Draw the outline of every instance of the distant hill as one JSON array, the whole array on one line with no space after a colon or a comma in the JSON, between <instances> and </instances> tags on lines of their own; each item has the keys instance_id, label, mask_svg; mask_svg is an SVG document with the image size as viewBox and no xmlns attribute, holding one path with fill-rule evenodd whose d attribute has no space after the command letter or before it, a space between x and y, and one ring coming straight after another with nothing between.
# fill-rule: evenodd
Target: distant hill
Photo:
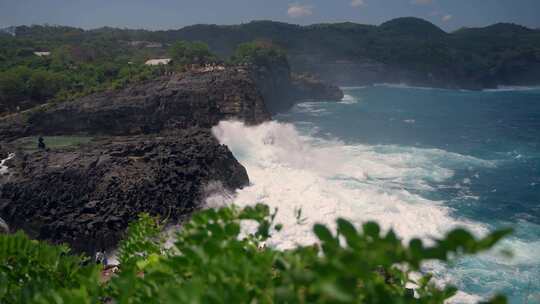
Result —
<instances>
[{"instance_id":1,"label":"distant hill","mask_svg":"<svg viewBox=\"0 0 540 304\"><path fill-rule=\"evenodd\" d=\"M425 20L419 18L409 17L404 17L391 20L382 24L378 27L378 31L382 34L397 36L411 36L416 37L420 39L440 39L448 35L447 33L435 25Z\"/></svg>"},{"instance_id":2,"label":"distant hill","mask_svg":"<svg viewBox=\"0 0 540 304\"><path fill-rule=\"evenodd\" d=\"M509 23L498 23L486 27L480 28L463 28L454 32L453 34L458 35L492 35L497 36L520 35L525 35L533 33L535 30L517 24Z\"/></svg>"},{"instance_id":3,"label":"distant hill","mask_svg":"<svg viewBox=\"0 0 540 304\"><path fill-rule=\"evenodd\" d=\"M321 24L303 26L271 21L255 21L238 25L193 25L176 30L156 31L104 28L89 30L57 26L45 26L17 27L15 39L28 41L32 46L43 49L68 44L80 46L91 45L108 45L107 51L102 50L92 57L133 55L155 56L165 54L167 45L179 40L200 41L207 42L212 51L225 58L231 55L238 44L255 40L266 40L286 50L293 70L318 74L324 79L340 84L357 85L378 82L400 82L416 85L424 85L444 87L475 88L493 87L499 85L521 85L540 84L540 31L509 23L500 23L481 28L464 28L449 34L426 20L410 17L392 19L378 26L358 24L349 22ZM133 52L128 43L135 41L160 42L164 48Z\"/></svg>"}]
</instances>

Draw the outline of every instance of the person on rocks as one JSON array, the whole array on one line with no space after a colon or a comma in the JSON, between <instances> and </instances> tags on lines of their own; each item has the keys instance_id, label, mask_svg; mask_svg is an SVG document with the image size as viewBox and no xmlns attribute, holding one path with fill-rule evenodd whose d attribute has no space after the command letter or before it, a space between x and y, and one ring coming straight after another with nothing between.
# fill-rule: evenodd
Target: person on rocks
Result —
<instances>
[{"instance_id":1,"label":"person on rocks","mask_svg":"<svg viewBox=\"0 0 540 304\"><path fill-rule=\"evenodd\" d=\"M44 142L44 138L40 136L38 139L38 149L42 150L46 150L46 146Z\"/></svg>"},{"instance_id":2,"label":"person on rocks","mask_svg":"<svg viewBox=\"0 0 540 304\"><path fill-rule=\"evenodd\" d=\"M107 260L104 249L103 251L97 251L95 255L95 263L97 264L101 264L105 266L107 265Z\"/></svg>"}]
</instances>

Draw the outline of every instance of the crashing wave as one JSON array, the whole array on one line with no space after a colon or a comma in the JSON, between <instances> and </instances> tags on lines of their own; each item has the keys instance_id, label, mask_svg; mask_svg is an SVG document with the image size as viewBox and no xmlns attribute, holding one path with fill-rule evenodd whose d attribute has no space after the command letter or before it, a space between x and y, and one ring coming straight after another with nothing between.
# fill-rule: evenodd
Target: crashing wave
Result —
<instances>
[{"instance_id":1,"label":"crashing wave","mask_svg":"<svg viewBox=\"0 0 540 304\"><path fill-rule=\"evenodd\" d=\"M14 158L15 156L15 154L14 153L10 153L7 158L1 160L0 163L0 175L4 175L8 173L8 167L4 164L8 161Z\"/></svg>"}]
</instances>

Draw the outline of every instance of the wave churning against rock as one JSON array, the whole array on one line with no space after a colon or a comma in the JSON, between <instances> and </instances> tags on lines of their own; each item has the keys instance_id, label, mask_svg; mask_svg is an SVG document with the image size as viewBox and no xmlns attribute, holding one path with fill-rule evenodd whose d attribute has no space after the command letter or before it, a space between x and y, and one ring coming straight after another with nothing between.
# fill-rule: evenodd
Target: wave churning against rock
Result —
<instances>
[{"instance_id":1,"label":"wave churning against rock","mask_svg":"<svg viewBox=\"0 0 540 304\"><path fill-rule=\"evenodd\" d=\"M434 149L405 148L396 146L347 145L338 141L327 141L301 136L291 124L271 122L255 127L247 127L238 122L222 122L212 130L215 136L229 147L247 169L253 185L237 192L235 204L246 205L260 202L279 208L278 221L286 225L284 235L278 235L272 242L279 248L289 248L297 243L304 244L314 241L310 232L311 225L317 222L332 224L337 217L345 217L359 223L375 219L386 228L392 228L407 240L416 236L439 237L453 227L464 226L478 233L486 233L486 228L481 225L452 217L451 210L439 202L428 200L405 189L431 190L428 181L440 181L452 177L453 171L439 164L448 157L455 166L465 166L471 163L478 165L491 165L482 160ZM302 208L306 225L296 226L295 210Z\"/></svg>"},{"instance_id":2,"label":"wave churning against rock","mask_svg":"<svg viewBox=\"0 0 540 304\"><path fill-rule=\"evenodd\" d=\"M8 167L4 164L8 161L14 158L15 156L15 154L14 153L10 153L7 158L1 160L0 163L0 175L3 175L8 173Z\"/></svg>"},{"instance_id":3,"label":"wave churning against rock","mask_svg":"<svg viewBox=\"0 0 540 304\"><path fill-rule=\"evenodd\" d=\"M444 181L452 177L455 170L470 167L487 167L496 166L493 162L436 149L423 149L390 145L378 145L346 144L338 140L330 141L300 134L293 125L274 121L250 128L240 122L224 121L212 129L219 142L227 145L236 157L246 168L251 181L250 186L238 191L231 201L240 206L263 203L279 210L275 221L284 224L284 229L274 235L268 244L281 249L291 248L299 244L309 244L316 241L311 230L314 223L323 223L333 226L336 218L344 217L358 224L374 219L386 229L392 228L406 241L414 237L420 237L429 242L432 237L441 237L449 230L456 227L464 227L479 235L485 234L489 229L485 225L455 217L451 209L442 202L429 200L415 193L437 191L430 184ZM439 282L459 284L462 269L449 273L442 265L434 264L427 267L436 273ZM458 303L475 303L480 297L460 292L452 301ZM303 211L300 225L296 214L299 209Z\"/></svg>"}]
</instances>

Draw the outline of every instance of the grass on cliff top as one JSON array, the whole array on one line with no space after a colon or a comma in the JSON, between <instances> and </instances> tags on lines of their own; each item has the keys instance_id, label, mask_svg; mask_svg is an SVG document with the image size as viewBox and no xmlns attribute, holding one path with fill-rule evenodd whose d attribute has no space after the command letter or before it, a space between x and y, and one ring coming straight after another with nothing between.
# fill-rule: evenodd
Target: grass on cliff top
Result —
<instances>
[{"instance_id":1,"label":"grass on cliff top","mask_svg":"<svg viewBox=\"0 0 540 304\"><path fill-rule=\"evenodd\" d=\"M45 145L49 149L56 149L75 148L88 143L92 141L95 138L88 136L43 136ZM38 150L38 136L33 136L31 137L27 137L17 140L19 145L23 150L28 151L34 151Z\"/></svg>"}]
</instances>

